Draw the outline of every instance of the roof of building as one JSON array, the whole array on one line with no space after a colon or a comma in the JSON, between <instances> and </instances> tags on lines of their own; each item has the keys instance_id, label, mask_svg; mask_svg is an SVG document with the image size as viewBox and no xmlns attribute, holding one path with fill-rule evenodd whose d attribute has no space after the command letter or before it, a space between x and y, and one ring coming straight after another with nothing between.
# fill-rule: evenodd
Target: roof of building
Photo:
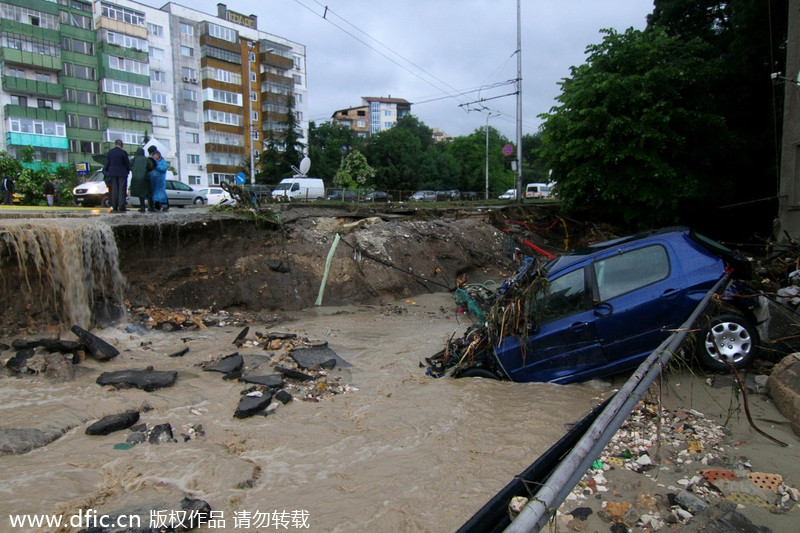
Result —
<instances>
[{"instance_id":1,"label":"roof of building","mask_svg":"<svg viewBox=\"0 0 800 533\"><path fill-rule=\"evenodd\" d=\"M385 97L361 97L366 102L376 102L385 103L404 104L411 105L411 103L404 99L399 98Z\"/></svg>"}]
</instances>

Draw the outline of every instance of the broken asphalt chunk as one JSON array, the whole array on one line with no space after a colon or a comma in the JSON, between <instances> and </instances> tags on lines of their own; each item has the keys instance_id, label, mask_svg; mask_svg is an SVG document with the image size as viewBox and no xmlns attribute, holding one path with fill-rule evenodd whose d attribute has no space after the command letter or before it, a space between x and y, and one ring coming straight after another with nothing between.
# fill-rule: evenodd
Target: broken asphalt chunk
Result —
<instances>
[{"instance_id":1,"label":"broken asphalt chunk","mask_svg":"<svg viewBox=\"0 0 800 533\"><path fill-rule=\"evenodd\" d=\"M177 378L177 371L168 371L140 370L131 369L111 372L104 372L97 378L96 383L103 386L108 385L114 386L118 388L137 388L148 392L173 385Z\"/></svg>"},{"instance_id":2,"label":"broken asphalt chunk","mask_svg":"<svg viewBox=\"0 0 800 533\"><path fill-rule=\"evenodd\" d=\"M129 428L139 421L139 411L130 411L128 412L120 413L106 416L86 428L85 433L88 435L107 435L113 432Z\"/></svg>"},{"instance_id":3,"label":"broken asphalt chunk","mask_svg":"<svg viewBox=\"0 0 800 533\"><path fill-rule=\"evenodd\" d=\"M234 414L235 418L247 418L265 409L270 404L272 397L272 393L266 392L259 395L251 395L243 396L240 400L237 408Z\"/></svg>"},{"instance_id":4,"label":"broken asphalt chunk","mask_svg":"<svg viewBox=\"0 0 800 533\"><path fill-rule=\"evenodd\" d=\"M295 370L279 366L276 366L274 369L286 377L297 380L302 381L310 381L316 379L314 376Z\"/></svg>"},{"instance_id":5,"label":"broken asphalt chunk","mask_svg":"<svg viewBox=\"0 0 800 533\"><path fill-rule=\"evenodd\" d=\"M317 367L329 369L336 366L348 368L352 365L340 357L330 348L326 345L321 346L307 347L301 347L293 349L289 352L289 356L303 369L308 369L313 367Z\"/></svg>"},{"instance_id":6,"label":"broken asphalt chunk","mask_svg":"<svg viewBox=\"0 0 800 533\"><path fill-rule=\"evenodd\" d=\"M284 383L283 377L279 374L268 374L270 375L256 376L249 376L241 377L240 381L247 383L265 386L267 387L276 388L282 387Z\"/></svg>"},{"instance_id":7,"label":"broken asphalt chunk","mask_svg":"<svg viewBox=\"0 0 800 533\"><path fill-rule=\"evenodd\" d=\"M188 353L189 349L189 347L188 347L183 348L183 349L173 353L169 354L168 357L173 358L177 357L181 357L187 353Z\"/></svg>"},{"instance_id":8,"label":"broken asphalt chunk","mask_svg":"<svg viewBox=\"0 0 800 533\"><path fill-rule=\"evenodd\" d=\"M217 362L203 367L203 371L209 371L220 372L226 374L230 374L242 371L244 363L243 357L237 352L226 356Z\"/></svg>"},{"instance_id":9,"label":"broken asphalt chunk","mask_svg":"<svg viewBox=\"0 0 800 533\"><path fill-rule=\"evenodd\" d=\"M121 352L105 341L93 334L77 325L73 325L71 330L79 339L85 347L87 352L99 361L107 361L117 356Z\"/></svg>"},{"instance_id":10,"label":"broken asphalt chunk","mask_svg":"<svg viewBox=\"0 0 800 533\"><path fill-rule=\"evenodd\" d=\"M234 340L232 344L239 346L243 344L246 338L249 331L249 325L248 327L244 327Z\"/></svg>"}]
</instances>

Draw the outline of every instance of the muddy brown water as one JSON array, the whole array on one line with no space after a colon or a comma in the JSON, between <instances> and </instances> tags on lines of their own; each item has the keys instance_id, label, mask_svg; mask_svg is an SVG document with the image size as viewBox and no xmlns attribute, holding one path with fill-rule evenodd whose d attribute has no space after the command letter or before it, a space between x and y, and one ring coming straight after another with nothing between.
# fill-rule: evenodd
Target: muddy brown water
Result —
<instances>
[{"instance_id":1,"label":"muddy brown water","mask_svg":"<svg viewBox=\"0 0 800 533\"><path fill-rule=\"evenodd\" d=\"M274 517L298 517L291 528L312 531L453 531L564 434L565 430L610 393L611 385L601 381L577 385L519 384L478 379L434 379L426 376L419 362L441 349L446 339L468 326L456 311L451 293L443 292L367 305L320 307L285 314L291 320L278 324L250 323L251 331L287 331L315 340L323 340L353 367L330 372L350 386L348 392L317 402L295 400L267 416L238 419L232 416L246 384L223 380L220 374L203 371L199 364L237 351L231 342L242 328L229 326L169 333L130 327L129 318L95 332L123 352L109 363L88 359L77 366L76 380L59 384L42 376L0 376L0 427L63 431L58 440L25 454L0 456L0 531L34 531L38 528L11 526L10 515L61 515L65 524L73 523L76 514L90 509L101 515L131 514L151 509L166 513L178 510L182 497L205 499L215 513L215 530L244 531L275 529ZM117 251L103 224L84 226L64 219L55 223L3 221L7 249L27 257L29 271L42 273L52 292L44 294L69 322L88 324L91 305L120 306ZM169 422L180 442L116 449L127 438L127 430L95 438L85 435L85 428L100 417L132 409L142 411L141 421L150 427ZM101 372L150 366L179 372L175 386L151 392L101 387L94 382ZM237 350L247 356L270 354L259 345ZM185 442L178 435L201 425L204 433ZM44 265L62 265L63 274L42 270ZM29 338L53 335L53 330L30 333ZM190 351L182 357L168 357L186 346ZM78 531L79 527L44 528L48 530ZM85 290L85 296L66 298Z\"/></svg>"},{"instance_id":2,"label":"muddy brown water","mask_svg":"<svg viewBox=\"0 0 800 533\"><path fill-rule=\"evenodd\" d=\"M231 343L241 328L217 327L186 333L144 332L140 335L126 332L123 323L97 332L122 350L121 355L107 364L89 360L80 364L76 381L57 384L40 377L0 377L0 419L3 427L70 428L59 440L27 454L0 458L0 514L6 530L9 514L65 513L66 518L87 507L109 515L138 508L176 509L182 496L204 499L226 522L226 531L254 531L260 528L243 527L247 516L278 511L307 511L307 531L453 531L560 437L569 424L584 416L611 388L605 381L575 385L519 384L479 379L435 379L425 376L419 361L437 351L455 330L467 326L454 311L452 295L441 293L373 306L315 308L296 314L296 320L270 328L323 340L353 367L330 371L356 389L320 402L294 401L266 417L235 419L232 415L245 384L223 380L219 374L203 371L196 364L235 351ZM176 434L200 423L206 434L185 442L154 445L145 443L123 451L113 446L126 440L127 431L96 437L84 435L86 426L103 415L150 406L140 419L149 426L170 422ZM152 365L158 370L178 370L176 385L150 393L134 390L112 390L94 384L99 372ZM187 346L191 349L184 357L170 359L167 355ZM239 353L266 353L262 347L250 346Z\"/></svg>"}]
</instances>

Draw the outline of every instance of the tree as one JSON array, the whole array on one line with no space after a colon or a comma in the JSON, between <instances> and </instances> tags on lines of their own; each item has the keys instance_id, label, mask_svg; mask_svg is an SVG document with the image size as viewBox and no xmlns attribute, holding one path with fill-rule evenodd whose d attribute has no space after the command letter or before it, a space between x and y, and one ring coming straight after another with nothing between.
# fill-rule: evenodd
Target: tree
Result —
<instances>
[{"instance_id":1,"label":"tree","mask_svg":"<svg viewBox=\"0 0 800 533\"><path fill-rule=\"evenodd\" d=\"M291 170L293 166L299 166L301 159L303 158L305 146L299 141L300 137L299 128L294 110L294 95L287 95L287 110L283 140L283 149L282 158L286 167Z\"/></svg>"},{"instance_id":2,"label":"tree","mask_svg":"<svg viewBox=\"0 0 800 533\"><path fill-rule=\"evenodd\" d=\"M449 153L459 163L461 190L478 191L486 191L486 162L487 156L485 128L479 128L469 135L455 138L448 148ZM513 171L506 164L506 159L502 152L502 147L510 141L493 127L489 126L488 136L489 140L488 156L489 160L489 182L490 193L513 187L515 179Z\"/></svg>"},{"instance_id":3,"label":"tree","mask_svg":"<svg viewBox=\"0 0 800 533\"><path fill-rule=\"evenodd\" d=\"M375 176L375 170L368 164L365 156L360 151L353 151L343 159L341 165L334 178L333 183L337 186L347 188L365 187L371 183Z\"/></svg>"},{"instance_id":4,"label":"tree","mask_svg":"<svg viewBox=\"0 0 800 533\"><path fill-rule=\"evenodd\" d=\"M309 157L311 161L314 175L326 180L332 180L342 163L343 157L352 150L360 149L362 144L353 130L347 126L325 122L318 126L312 121L309 126Z\"/></svg>"},{"instance_id":5,"label":"tree","mask_svg":"<svg viewBox=\"0 0 800 533\"><path fill-rule=\"evenodd\" d=\"M764 197L774 196L776 168L774 122L781 123L772 110L776 103L767 79L781 61L786 33L784 0L770 6L756 0L729 2L658 0L646 30L618 33L607 29L602 43L588 47L588 62L571 70L571 76L563 81L559 104L543 115L541 158L559 185L559 194L568 208L588 216L609 218L643 228L678 222L716 230L736 228L736 222L746 221L750 228L768 226L773 215L752 217L756 210L751 206L746 218L729 207L752 200L754 183L766 183Z\"/></svg>"}]
</instances>

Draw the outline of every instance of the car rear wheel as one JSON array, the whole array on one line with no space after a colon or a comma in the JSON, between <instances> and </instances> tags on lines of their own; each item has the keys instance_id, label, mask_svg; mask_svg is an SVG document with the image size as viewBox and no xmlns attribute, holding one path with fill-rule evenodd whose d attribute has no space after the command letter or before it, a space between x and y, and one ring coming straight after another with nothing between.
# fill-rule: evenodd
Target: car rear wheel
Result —
<instances>
[{"instance_id":1,"label":"car rear wheel","mask_svg":"<svg viewBox=\"0 0 800 533\"><path fill-rule=\"evenodd\" d=\"M484 378L497 380L499 378L496 374L485 368L479 367L471 367L459 373L458 378L471 378L480 377Z\"/></svg>"},{"instance_id":2,"label":"car rear wheel","mask_svg":"<svg viewBox=\"0 0 800 533\"><path fill-rule=\"evenodd\" d=\"M204 199L199 197L197 198L195 198L194 203L196 205L204 205L205 203Z\"/></svg>"},{"instance_id":3,"label":"car rear wheel","mask_svg":"<svg viewBox=\"0 0 800 533\"><path fill-rule=\"evenodd\" d=\"M740 315L730 314L725 314L713 317L702 330L696 348L698 360L702 365L711 370L723 371L730 370L730 364L738 369L746 366L757 356L759 336L756 329L749 321Z\"/></svg>"},{"instance_id":4,"label":"car rear wheel","mask_svg":"<svg viewBox=\"0 0 800 533\"><path fill-rule=\"evenodd\" d=\"M101 201L102 206L105 208L109 208L111 207L111 203L110 198L109 196L104 196Z\"/></svg>"}]
</instances>

